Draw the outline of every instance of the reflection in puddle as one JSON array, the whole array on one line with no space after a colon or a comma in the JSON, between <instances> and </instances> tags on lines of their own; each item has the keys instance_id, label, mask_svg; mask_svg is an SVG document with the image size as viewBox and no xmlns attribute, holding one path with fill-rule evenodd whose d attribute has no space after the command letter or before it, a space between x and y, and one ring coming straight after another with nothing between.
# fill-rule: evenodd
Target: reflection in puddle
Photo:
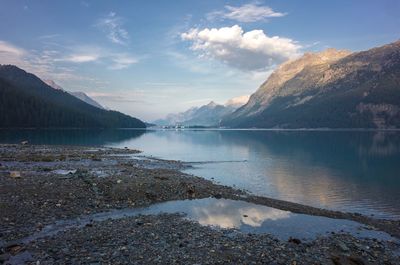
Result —
<instances>
[{"instance_id":1,"label":"reflection in puddle","mask_svg":"<svg viewBox=\"0 0 400 265\"><path fill-rule=\"evenodd\" d=\"M196 221L203 225L207 225L219 228L232 228L247 233L266 233L283 240L293 237L308 240L312 239L319 235L323 235L333 232L338 233L347 232L358 238L362 238L366 237L384 240L399 241L385 232L363 229L361 224L353 221L306 215L302 214L297 214L268 207L245 202L223 199L208 198L204 199L173 201L156 204L143 208L115 210L89 215L82 216L75 219L58 221L51 225L46 226L40 231L20 241L25 244L37 239L57 234L59 232L74 228L82 227L94 221L103 221L109 219L118 219L135 216L142 214L144 215L164 213L184 213L189 220Z\"/></svg>"},{"instance_id":2,"label":"reflection in puddle","mask_svg":"<svg viewBox=\"0 0 400 265\"><path fill-rule=\"evenodd\" d=\"M56 170L51 171L56 174L63 175L73 174L76 173L77 170L76 169L72 170L71 170L60 169Z\"/></svg>"},{"instance_id":3,"label":"reflection in puddle","mask_svg":"<svg viewBox=\"0 0 400 265\"><path fill-rule=\"evenodd\" d=\"M259 205L257 205L239 201L223 200L218 200L208 199L209 201L200 200L200 205L189 207L183 211L188 214L188 217L197 221L203 225L210 225L222 228L239 228L243 225L247 225L256 228L260 228L265 221L270 220L278 220L287 218L290 216L290 212L280 210Z\"/></svg>"}]
</instances>

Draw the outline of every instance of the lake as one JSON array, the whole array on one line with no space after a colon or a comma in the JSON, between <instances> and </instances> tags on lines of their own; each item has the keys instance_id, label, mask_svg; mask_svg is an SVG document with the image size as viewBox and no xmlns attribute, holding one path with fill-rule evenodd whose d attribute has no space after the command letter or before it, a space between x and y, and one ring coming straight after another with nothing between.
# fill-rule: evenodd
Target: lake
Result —
<instances>
[{"instance_id":1,"label":"lake","mask_svg":"<svg viewBox=\"0 0 400 265\"><path fill-rule=\"evenodd\" d=\"M400 218L400 132L392 131L278 131L256 130L109 130L0 130L0 143L15 143L25 140L35 144L103 145L117 147L127 147L143 150L145 155L168 159L180 160L194 163L194 167L184 171L219 183L245 189L255 194L325 208L356 212L386 218Z\"/></svg>"}]
</instances>

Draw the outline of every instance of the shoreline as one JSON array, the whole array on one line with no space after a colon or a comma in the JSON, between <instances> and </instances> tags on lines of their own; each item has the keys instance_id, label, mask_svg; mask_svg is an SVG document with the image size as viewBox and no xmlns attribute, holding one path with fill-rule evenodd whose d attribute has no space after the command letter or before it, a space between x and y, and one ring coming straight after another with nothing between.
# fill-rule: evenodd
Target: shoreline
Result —
<instances>
[{"instance_id":1,"label":"shoreline","mask_svg":"<svg viewBox=\"0 0 400 265\"><path fill-rule=\"evenodd\" d=\"M340 219L352 220L367 225L372 229L384 231L400 239L400 220L391 220L377 219L358 214L327 210L285 201L252 195L240 190L216 184L208 180L180 172L187 164L179 161L156 159L151 168L146 168L146 160L134 160L129 156L140 153L136 150L98 147L0 144L0 188L1 208L3 212L0 242L4 243L0 254L12 258L27 250L32 254L32 259L46 260L45 255L49 255L44 248L48 242L61 242L73 234L81 240L85 240L86 234L101 233L109 229L106 224L113 221L96 222L89 227L73 228L71 232L62 232L45 239L23 245L9 246L24 237L28 236L59 220L77 217L86 214L96 213L118 209L144 207L160 202L189 199L200 199L210 197L244 201L296 213ZM151 223L158 223L160 229L171 227L168 223L172 220L195 231L201 231L208 235L226 233L185 220L174 214L168 215L142 216L135 218L124 218L113 222L121 222L140 230L142 225L137 226L137 218L147 219ZM380 251L387 260L399 261L400 255L396 256L392 250L399 247L389 242ZM352 245L356 239L350 239L348 235L332 235L332 242L324 238L315 240L315 247L322 242L329 245L338 238L344 238L346 245ZM272 243L269 235L259 235L255 237ZM77 170L66 174L57 174L57 170ZM340 252L336 256L347 260L348 256L342 257ZM125 236L119 235L114 240L119 240ZM241 235L245 241L249 240L246 235ZM52 260L60 254L56 251ZM323 256L332 261L332 256ZM375 257L376 262L381 257ZM237 241L232 240L233 246ZM162 234L165 238L169 234ZM367 240L365 244L373 242ZM292 258L290 251L288 257Z\"/></svg>"},{"instance_id":2,"label":"shoreline","mask_svg":"<svg viewBox=\"0 0 400 265\"><path fill-rule=\"evenodd\" d=\"M184 128L176 128L172 127L168 128L153 126L152 127L140 128L124 128L90 127L86 128L76 127L77 128L69 127L47 127L40 128L32 127L33 128L25 127L20 128L16 127L12 128L13 127L0 127L0 131L15 130L131 130L146 131L169 130L173 131L177 130L181 131L190 130L197 130L232 131L288 131L311 132L315 131L322 132L353 132L351 131L360 132L377 132L381 131L386 132L400 132L400 128L228 128L220 127L198 128L192 128L188 127Z\"/></svg>"}]
</instances>

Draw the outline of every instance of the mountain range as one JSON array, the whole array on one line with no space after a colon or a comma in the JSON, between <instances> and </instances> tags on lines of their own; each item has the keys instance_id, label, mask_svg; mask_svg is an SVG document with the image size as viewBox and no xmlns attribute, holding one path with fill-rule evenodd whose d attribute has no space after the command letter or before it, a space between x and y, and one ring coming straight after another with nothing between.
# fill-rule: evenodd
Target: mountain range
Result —
<instances>
[{"instance_id":1,"label":"mountain range","mask_svg":"<svg viewBox=\"0 0 400 265\"><path fill-rule=\"evenodd\" d=\"M364 51L354 53L344 50L329 49L318 53L306 53L301 57L287 62L278 67L250 98L246 104L222 118L221 126L237 128L374 128L382 129L400 128L400 40L390 44Z\"/></svg>"},{"instance_id":2,"label":"mountain range","mask_svg":"<svg viewBox=\"0 0 400 265\"><path fill-rule=\"evenodd\" d=\"M74 91L76 92L67 92L79 99L93 106L101 109L105 109L105 108L92 98L87 95L86 93L78 91Z\"/></svg>"},{"instance_id":3,"label":"mountain range","mask_svg":"<svg viewBox=\"0 0 400 265\"><path fill-rule=\"evenodd\" d=\"M45 83L55 89L65 91L70 94L83 101L93 106L102 109L106 109L102 106L96 101L87 95L86 93L78 91L73 92L64 90L63 88L52 80L47 79L42 81L45 82Z\"/></svg>"},{"instance_id":4,"label":"mountain range","mask_svg":"<svg viewBox=\"0 0 400 265\"><path fill-rule=\"evenodd\" d=\"M116 111L105 110L91 105L66 92L59 87L50 86L44 82L38 77L15 66L11 65L0 65L0 127L5 128L69 128L146 128L145 124L140 120L121 113Z\"/></svg>"},{"instance_id":5,"label":"mountain range","mask_svg":"<svg viewBox=\"0 0 400 265\"><path fill-rule=\"evenodd\" d=\"M227 115L235 111L239 107L245 104L250 96L241 96L228 100L225 105L218 104L212 101L205 105L198 107L193 107L183 112L175 114L171 114L167 115L165 119L162 119L154 121L155 124L163 126L170 125L200 126L218 126L222 118Z\"/></svg>"},{"instance_id":6,"label":"mountain range","mask_svg":"<svg viewBox=\"0 0 400 265\"><path fill-rule=\"evenodd\" d=\"M168 114L166 118L153 122L159 125L218 126L233 128L287 128L291 129L312 128L370 128L385 129L400 128L400 41L361 52L352 52L345 50L328 49L322 52L306 53L300 57L286 62L279 66L257 90L254 94L231 99L223 105L212 101L206 105L192 108L177 114ZM18 127L23 128L32 127L47 128L51 127L74 128L110 127L145 128L146 124L137 119L116 111L105 110L101 105L82 92L68 92L51 80L43 81L38 77L15 66L0 64L0 127Z\"/></svg>"}]
</instances>

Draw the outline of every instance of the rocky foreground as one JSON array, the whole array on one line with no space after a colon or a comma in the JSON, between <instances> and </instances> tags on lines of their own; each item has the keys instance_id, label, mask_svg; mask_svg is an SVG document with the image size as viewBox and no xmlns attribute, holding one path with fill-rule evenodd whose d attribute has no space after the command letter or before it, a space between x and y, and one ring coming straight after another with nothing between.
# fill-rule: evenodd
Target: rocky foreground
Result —
<instances>
[{"instance_id":1,"label":"rocky foreground","mask_svg":"<svg viewBox=\"0 0 400 265\"><path fill-rule=\"evenodd\" d=\"M210 181L180 172L187 165L178 161L150 160L135 160L130 157L139 151L125 149L54 146L0 145L0 263L11 264L202 264L400 264L400 247L397 242L368 239L358 239L346 233L333 234L305 242L295 238L287 241L280 240L266 234L248 234L230 229L215 229L188 220L178 214L143 215L115 220L93 221L82 227L72 227L58 233L36 238L29 237L58 221L111 210L140 207L164 201L212 197L241 200L299 213L354 220L400 238L400 221L379 220L357 214L330 211L272 199L254 196L232 188L215 184Z\"/></svg>"}]
</instances>

